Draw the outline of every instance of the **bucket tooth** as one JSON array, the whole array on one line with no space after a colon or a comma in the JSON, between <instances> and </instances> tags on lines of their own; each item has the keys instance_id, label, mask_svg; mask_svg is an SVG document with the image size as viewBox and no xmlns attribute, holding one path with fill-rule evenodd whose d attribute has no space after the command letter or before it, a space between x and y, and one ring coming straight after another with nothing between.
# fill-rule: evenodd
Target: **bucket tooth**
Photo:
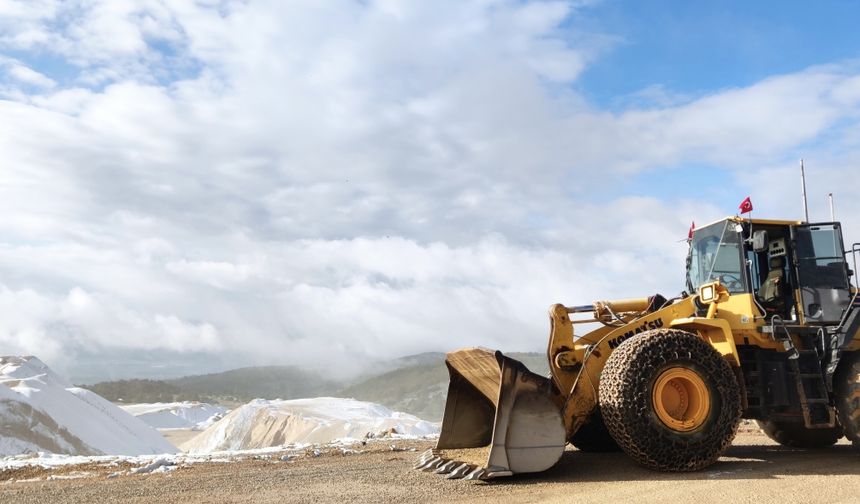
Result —
<instances>
[{"instance_id":1,"label":"bucket tooth","mask_svg":"<svg viewBox=\"0 0 860 504\"><path fill-rule=\"evenodd\" d=\"M477 468L471 472L464 477L464 479L469 480L481 480L486 472L485 468Z\"/></svg>"},{"instance_id":2,"label":"bucket tooth","mask_svg":"<svg viewBox=\"0 0 860 504\"><path fill-rule=\"evenodd\" d=\"M492 468L488 468L486 472L481 479L486 480L501 477L505 477L513 475L512 471L504 469L500 469L496 470Z\"/></svg>"},{"instance_id":3,"label":"bucket tooth","mask_svg":"<svg viewBox=\"0 0 860 504\"><path fill-rule=\"evenodd\" d=\"M426 460L422 462L414 467L418 470L422 470L423 471L429 467L435 460L436 462L436 458L435 457L428 460Z\"/></svg>"},{"instance_id":4,"label":"bucket tooth","mask_svg":"<svg viewBox=\"0 0 860 504\"><path fill-rule=\"evenodd\" d=\"M428 450L421 454L421 455L417 460L414 466L414 469L418 469L425 464L434 457L436 456L433 450Z\"/></svg>"},{"instance_id":5,"label":"bucket tooth","mask_svg":"<svg viewBox=\"0 0 860 504\"><path fill-rule=\"evenodd\" d=\"M475 469L475 467L466 463L462 463L462 464L453 469L446 477L448 479L459 479L464 477Z\"/></svg>"},{"instance_id":6,"label":"bucket tooth","mask_svg":"<svg viewBox=\"0 0 860 504\"><path fill-rule=\"evenodd\" d=\"M455 468L458 464L457 462L452 460L446 461L437 468L435 472L438 474L446 474Z\"/></svg>"},{"instance_id":7,"label":"bucket tooth","mask_svg":"<svg viewBox=\"0 0 860 504\"><path fill-rule=\"evenodd\" d=\"M434 470L443 463L443 459L439 457L435 457L428 462L419 470L426 472L430 472Z\"/></svg>"}]
</instances>

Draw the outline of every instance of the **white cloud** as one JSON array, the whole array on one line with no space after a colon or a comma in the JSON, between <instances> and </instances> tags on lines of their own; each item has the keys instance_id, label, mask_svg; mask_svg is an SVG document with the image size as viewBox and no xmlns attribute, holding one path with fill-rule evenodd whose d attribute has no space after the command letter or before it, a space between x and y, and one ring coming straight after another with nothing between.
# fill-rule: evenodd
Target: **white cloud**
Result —
<instances>
[{"instance_id":1,"label":"white cloud","mask_svg":"<svg viewBox=\"0 0 860 504\"><path fill-rule=\"evenodd\" d=\"M224 261L189 261L183 260L169 262L164 266L170 272L193 281L219 288L228 288L248 280L254 273L254 266L247 264L236 264Z\"/></svg>"},{"instance_id":2,"label":"white cloud","mask_svg":"<svg viewBox=\"0 0 860 504\"><path fill-rule=\"evenodd\" d=\"M54 84L29 76L35 91L11 79L0 105L0 270L2 274L0 342L18 352L61 354L69 345L241 353L288 362L347 363L361 355L385 356L471 344L514 349L540 349L546 334L545 308L553 302L585 303L594 299L678 292L683 286L683 239L690 222L713 220L736 202L700 202L705 188L666 187L661 198L636 194L624 180L687 162L725 165L745 188L777 187L794 195L786 180L799 150L836 147L826 184L835 184L858 157L857 134L860 72L852 63L822 66L699 97L680 96L659 87L665 103L611 113L594 108L569 86L614 38L582 32L566 23L585 8L580 2L453 1L415 2L46 2L38 9L25 2L0 2L0 48L49 55L65 63L57 73L19 60ZM762 191L761 208L788 212L790 197Z\"/></svg>"},{"instance_id":3,"label":"white cloud","mask_svg":"<svg viewBox=\"0 0 860 504\"><path fill-rule=\"evenodd\" d=\"M23 83L32 85L43 88L53 88L56 84L53 80L38 72L30 68L23 65L16 64L8 66L8 73L15 79Z\"/></svg>"},{"instance_id":4,"label":"white cloud","mask_svg":"<svg viewBox=\"0 0 860 504\"><path fill-rule=\"evenodd\" d=\"M222 349L222 341L216 328L210 324L185 321L175 316L158 314L144 315L121 305L104 295L94 295L77 286L64 295L48 296L28 289L16 290L0 285L0 314L4 315L0 327L0 343L6 352L44 355L46 359L63 362L71 356L64 350L77 346L93 350L101 348L164 349L181 352L191 350L202 351L217 351Z\"/></svg>"}]
</instances>

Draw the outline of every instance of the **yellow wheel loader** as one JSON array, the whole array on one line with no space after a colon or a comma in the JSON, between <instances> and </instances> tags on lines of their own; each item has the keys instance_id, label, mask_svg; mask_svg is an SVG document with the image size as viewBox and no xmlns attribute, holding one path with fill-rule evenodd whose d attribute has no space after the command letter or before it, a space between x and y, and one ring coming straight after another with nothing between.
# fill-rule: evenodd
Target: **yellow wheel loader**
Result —
<instances>
[{"instance_id":1,"label":"yellow wheel loader","mask_svg":"<svg viewBox=\"0 0 860 504\"><path fill-rule=\"evenodd\" d=\"M500 352L477 348L458 350L447 355L450 383L440 436L436 448L421 454L415 468L456 478L483 479L547 470L559 460L568 442L586 451L622 450L645 467L663 471L695 471L711 465L733 441L741 418L756 419L767 435L783 445L813 448L830 446L844 435L860 446L860 301L857 288L850 283L860 243L845 251L840 224L748 219L730 217L695 230L690 239L686 268L688 289L673 300L655 296L574 306L554 305L549 309L550 331L547 354L551 376L541 377ZM580 336L573 335L577 323L598 327Z\"/></svg>"}]
</instances>

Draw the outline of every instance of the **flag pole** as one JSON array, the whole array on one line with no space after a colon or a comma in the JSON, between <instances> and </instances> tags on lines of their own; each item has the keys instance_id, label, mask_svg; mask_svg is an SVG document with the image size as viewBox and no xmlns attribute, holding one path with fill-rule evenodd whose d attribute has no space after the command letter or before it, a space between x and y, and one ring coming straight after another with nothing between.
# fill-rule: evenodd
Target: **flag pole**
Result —
<instances>
[{"instance_id":1,"label":"flag pole","mask_svg":"<svg viewBox=\"0 0 860 504\"><path fill-rule=\"evenodd\" d=\"M753 236L753 227L752 214L752 210L748 213L749 223L749 240L752 240Z\"/></svg>"}]
</instances>

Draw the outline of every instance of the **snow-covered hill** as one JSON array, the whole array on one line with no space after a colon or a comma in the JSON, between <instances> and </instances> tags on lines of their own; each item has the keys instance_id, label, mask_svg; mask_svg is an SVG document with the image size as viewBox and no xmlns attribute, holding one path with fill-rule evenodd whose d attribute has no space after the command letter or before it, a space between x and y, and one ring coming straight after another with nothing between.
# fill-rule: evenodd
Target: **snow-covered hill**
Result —
<instances>
[{"instance_id":1,"label":"snow-covered hill","mask_svg":"<svg viewBox=\"0 0 860 504\"><path fill-rule=\"evenodd\" d=\"M198 430L204 430L222 418L229 410L222 406L205 403L185 401L187 402L163 403L153 403L118 405L125 411L142 420L149 425L158 429L175 429L180 428Z\"/></svg>"},{"instance_id":2,"label":"snow-covered hill","mask_svg":"<svg viewBox=\"0 0 860 504\"><path fill-rule=\"evenodd\" d=\"M381 405L349 399L323 397L310 399L286 400L255 400L233 411L205 431L181 446L183 450L193 453L264 448L295 443L325 443L344 438L363 438L385 432L397 435L414 437L439 434L439 425L424 421L412 415L392 411Z\"/></svg>"},{"instance_id":3,"label":"snow-covered hill","mask_svg":"<svg viewBox=\"0 0 860 504\"><path fill-rule=\"evenodd\" d=\"M154 429L91 391L75 387L52 371L36 357L0 356L0 455L15 455L28 452L45 452L78 455L133 455L171 453L178 451Z\"/></svg>"}]
</instances>

